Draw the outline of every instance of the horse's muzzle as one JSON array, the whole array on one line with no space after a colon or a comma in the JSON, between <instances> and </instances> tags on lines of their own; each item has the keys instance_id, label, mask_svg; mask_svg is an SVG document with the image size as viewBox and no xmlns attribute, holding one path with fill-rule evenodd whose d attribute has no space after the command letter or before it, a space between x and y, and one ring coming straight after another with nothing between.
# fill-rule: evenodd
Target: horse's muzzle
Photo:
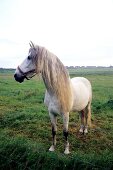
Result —
<instances>
[{"instance_id":1,"label":"horse's muzzle","mask_svg":"<svg viewBox=\"0 0 113 170\"><path fill-rule=\"evenodd\" d=\"M14 77L17 82L22 83L24 81L25 77L23 76L21 76L21 77L16 74L14 74Z\"/></svg>"}]
</instances>

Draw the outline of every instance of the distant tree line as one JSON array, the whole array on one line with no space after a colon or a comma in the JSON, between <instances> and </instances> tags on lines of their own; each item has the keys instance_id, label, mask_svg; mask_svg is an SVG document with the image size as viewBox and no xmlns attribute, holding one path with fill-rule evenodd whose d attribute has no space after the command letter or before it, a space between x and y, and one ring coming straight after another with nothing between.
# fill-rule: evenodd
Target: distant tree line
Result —
<instances>
[{"instance_id":1,"label":"distant tree line","mask_svg":"<svg viewBox=\"0 0 113 170\"><path fill-rule=\"evenodd\" d=\"M66 66L66 68L70 69L83 68L93 68L91 69L96 68L113 68L113 66L107 66L109 67L105 66Z\"/></svg>"},{"instance_id":2,"label":"distant tree line","mask_svg":"<svg viewBox=\"0 0 113 170\"><path fill-rule=\"evenodd\" d=\"M0 68L0 72L2 73L9 72L14 72L16 70L12 68Z\"/></svg>"},{"instance_id":3,"label":"distant tree line","mask_svg":"<svg viewBox=\"0 0 113 170\"><path fill-rule=\"evenodd\" d=\"M91 68L89 69L98 68L113 68L112 64L111 66L108 67L104 66L66 66L67 69L71 69L82 68ZM13 68L0 68L0 72L4 73L5 72L14 72L16 70Z\"/></svg>"}]
</instances>

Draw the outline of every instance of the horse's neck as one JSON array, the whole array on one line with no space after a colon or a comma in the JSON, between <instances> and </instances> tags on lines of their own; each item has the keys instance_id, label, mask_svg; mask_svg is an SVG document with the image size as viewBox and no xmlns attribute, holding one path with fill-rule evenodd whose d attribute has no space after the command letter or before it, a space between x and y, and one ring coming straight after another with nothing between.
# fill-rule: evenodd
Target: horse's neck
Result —
<instances>
[{"instance_id":1,"label":"horse's neck","mask_svg":"<svg viewBox=\"0 0 113 170\"><path fill-rule=\"evenodd\" d=\"M52 96L54 95L58 99L59 103L60 110L63 112L69 112L72 106L72 94L70 78L66 69L59 59L54 55L52 53L48 53L43 59L43 63L42 77L45 84L47 90L50 95Z\"/></svg>"}]
</instances>

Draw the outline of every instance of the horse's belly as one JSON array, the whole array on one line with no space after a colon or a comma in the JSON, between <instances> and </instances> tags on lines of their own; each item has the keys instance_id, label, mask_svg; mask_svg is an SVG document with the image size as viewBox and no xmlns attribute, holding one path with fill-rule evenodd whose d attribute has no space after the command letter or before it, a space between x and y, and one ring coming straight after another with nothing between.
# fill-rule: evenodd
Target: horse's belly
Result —
<instances>
[{"instance_id":1,"label":"horse's belly","mask_svg":"<svg viewBox=\"0 0 113 170\"><path fill-rule=\"evenodd\" d=\"M89 100L88 96L78 95L76 95L75 97L74 95L73 104L72 110L75 111L80 111L84 109L87 105L88 103L88 98Z\"/></svg>"},{"instance_id":2,"label":"horse's belly","mask_svg":"<svg viewBox=\"0 0 113 170\"><path fill-rule=\"evenodd\" d=\"M71 79L72 84L73 96L73 106L72 110L76 111L80 111L84 109L87 105L90 99L91 91L90 87L91 87L89 83L87 86L87 84L89 81L87 79L83 78L75 78ZM86 82L87 83L84 83L84 79Z\"/></svg>"}]
</instances>

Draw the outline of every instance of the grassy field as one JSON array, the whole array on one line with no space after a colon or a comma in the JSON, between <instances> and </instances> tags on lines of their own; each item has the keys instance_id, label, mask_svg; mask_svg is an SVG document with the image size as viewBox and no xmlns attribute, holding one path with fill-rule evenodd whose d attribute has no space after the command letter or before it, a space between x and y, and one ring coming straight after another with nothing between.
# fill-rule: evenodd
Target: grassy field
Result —
<instances>
[{"instance_id":1,"label":"grassy field","mask_svg":"<svg viewBox=\"0 0 113 170\"><path fill-rule=\"evenodd\" d=\"M70 113L69 134L70 149L71 153L70 155L66 156L63 154L64 148L64 142L62 132L62 119L60 116L58 119L57 147L55 152L53 153L48 152L48 148L50 147L52 138L51 135L51 126L49 117L47 109L43 103L45 88L42 80L36 77L29 81L25 81L24 83L20 84L16 82L13 78L13 73L9 72L4 72L0 73L0 170L32 170L36 169L45 170L74 170L83 169L108 170L113 169L113 68L110 69L84 69L70 70L70 77L79 76L83 76L87 78L91 81L93 89L92 114L92 126L89 131L88 135L80 135L78 131L80 123L78 113Z\"/></svg>"}]
</instances>

